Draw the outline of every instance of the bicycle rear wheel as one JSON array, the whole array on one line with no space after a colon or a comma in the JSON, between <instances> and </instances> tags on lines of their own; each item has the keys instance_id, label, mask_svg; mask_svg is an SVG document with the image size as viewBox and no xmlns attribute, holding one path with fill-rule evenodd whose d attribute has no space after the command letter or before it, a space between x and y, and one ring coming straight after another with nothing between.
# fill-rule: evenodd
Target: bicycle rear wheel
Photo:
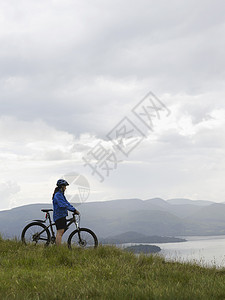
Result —
<instances>
[{"instance_id":1,"label":"bicycle rear wheel","mask_svg":"<svg viewBox=\"0 0 225 300\"><path fill-rule=\"evenodd\" d=\"M75 247L88 248L96 248L98 245L98 240L94 232L89 229L85 228L79 228L81 229L77 229L71 233L69 237L67 242L70 249Z\"/></svg>"},{"instance_id":2,"label":"bicycle rear wheel","mask_svg":"<svg viewBox=\"0 0 225 300\"><path fill-rule=\"evenodd\" d=\"M24 244L40 244L49 245L51 237L50 233L48 229L44 224L38 222L34 222L29 224L23 229L21 236L21 239Z\"/></svg>"}]
</instances>

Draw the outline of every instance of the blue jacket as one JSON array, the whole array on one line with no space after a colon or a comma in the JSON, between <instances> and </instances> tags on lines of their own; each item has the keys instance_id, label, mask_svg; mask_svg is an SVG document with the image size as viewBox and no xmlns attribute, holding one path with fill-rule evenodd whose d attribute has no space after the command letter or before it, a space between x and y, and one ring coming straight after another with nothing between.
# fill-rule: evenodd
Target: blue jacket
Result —
<instances>
[{"instance_id":1,"label":"blue jacket","mask_svg":"<svg viewBox=\"0 0 225 300\"><path fill-rule=\"evenodd\" d=\"M69 203L64 195L64 193L60 190L57 192L56 192L53 198L53 220L56 221L56 220L67 216L68 214L68 210L73 212L77 210Z\"/></svg>"}]
</instances>

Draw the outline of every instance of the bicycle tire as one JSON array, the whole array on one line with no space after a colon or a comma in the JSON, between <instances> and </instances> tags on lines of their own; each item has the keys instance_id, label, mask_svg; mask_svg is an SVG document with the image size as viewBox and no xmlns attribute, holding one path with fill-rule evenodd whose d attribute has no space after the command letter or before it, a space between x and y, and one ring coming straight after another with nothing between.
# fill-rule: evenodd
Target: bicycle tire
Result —
<instances>
[{"instance_id":1,"label":"bicycle tire","mask_svg":"<svg viewBox=\"0 0 225 300\"><path fill-rule=\"evenodd\" d=\"M93 231L87 228L81 228L73 231L70 235L67 242L69 249L71 249L75 247L88 248L96 248L98 245L98 241L97 237ZM81 240L80 241L79 234L80 233Z\"/></svg>"},{"instance_id":2,"label":"bicycle tire","mask_svg":"<svg viewBox=\"0 0 225 300\"><path fill-rule=\"evenodd\" d=\"M47 246L49 245L51 239L51 235L48 229L44 224L37 222L33 222L29 224L23 229L21 236L21 239L24 244L43 244ZM43 231L43 229L45 230L39 237L39 233Z\"/></svg>"}]
</instances>

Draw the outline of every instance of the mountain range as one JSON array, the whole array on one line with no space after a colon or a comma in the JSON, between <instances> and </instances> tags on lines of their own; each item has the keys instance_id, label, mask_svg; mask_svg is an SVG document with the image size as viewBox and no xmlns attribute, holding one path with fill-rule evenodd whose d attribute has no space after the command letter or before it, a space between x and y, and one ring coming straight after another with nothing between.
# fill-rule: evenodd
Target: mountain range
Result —
<instances>
[{"instance_id":1,"label":"mountain range","mask_svg":"<svg viewBox=\"0 0 225 300\"><path fill-rule=\"evenodd\" d=\"M134 198L132 199L120 199L108 201L92 202L88 202L80 204L73 204L81 213L81 227L91 228L96 233L98 237L104 238L111 237L132 231L149 236L177 236L200 235L221 235L225 234L225 204L203 200L175 199L164 200L160 198L156 198L144 200ZM15 237L19 237L24 226L33 219L44 219L44 214L40 209L52 208L52 203L47 204L32 204L14 208L10 210L0 211L0 231L3 237L8 238Z\"/></svg>"}]
</instances>

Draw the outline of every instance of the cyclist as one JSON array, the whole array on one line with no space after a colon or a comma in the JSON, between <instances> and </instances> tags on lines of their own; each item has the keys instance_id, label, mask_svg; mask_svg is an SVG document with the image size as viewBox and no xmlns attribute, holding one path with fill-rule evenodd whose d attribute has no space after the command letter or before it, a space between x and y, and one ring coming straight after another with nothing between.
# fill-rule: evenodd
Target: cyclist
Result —
<instances>
[{"instance_id":1,"label":"cyclist","mask_svg":"<svg viewBox=\"0 0 225 300\"><path fill-rule=\"evenodd\" d=\"M79 211L74 208L67 200L64 194L66 188L69 184L66 180L62 179L59 179L56 184L57 186L54 191L52 198L53 202L53 218L56 225L57 230L56 239L56 245L60 245L62 240L62 237L66 227L66 217L68 214L68 210L74 212L74 213L80 215Z\"/></svg>"}]
</instances>

